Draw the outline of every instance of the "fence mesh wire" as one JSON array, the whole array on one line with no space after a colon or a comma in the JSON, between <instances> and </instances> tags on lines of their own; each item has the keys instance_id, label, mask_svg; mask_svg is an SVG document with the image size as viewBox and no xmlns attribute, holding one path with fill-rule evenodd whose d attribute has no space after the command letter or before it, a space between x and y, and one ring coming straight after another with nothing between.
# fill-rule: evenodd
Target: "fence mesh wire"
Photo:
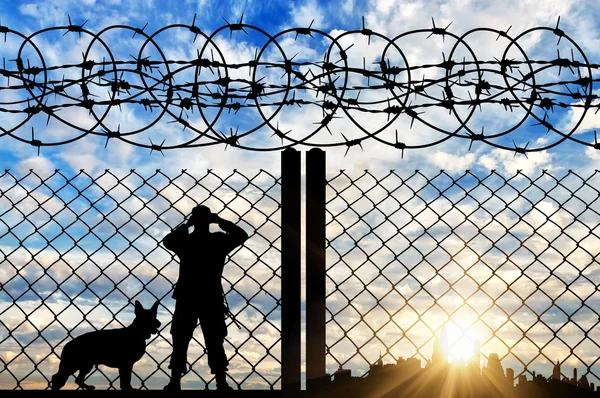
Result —
<instances>
[{"instance_id":1,"label":"fence mesh wire","mask_svg":"<svg viewBox=\"0 0 600 398\"><path fill-rule=\"evenodd\" d=\"M72 176L57 170L43 175L34 171L19 176L7 169L0 175L0 341L0 389L27 388L48 388L49 377L56 372L62 347L75 336L93 330L126 326L133 320L133 302L138 299L146 309L160 299L158 318L162 323L160 333L149 339L146 354L134 367L132 386L153 389L165 386L169 373L168 362L172 349L169 331L174 305L171 295L178 271L177 259L159 243L165 234L182 222L196 203L206 204L222 217L239 224L251 238L240 248L231 253L225 267L223 285L232 312L243 328L239 329L230 321L224 350L230 359L230 384L243 389L280 389L280 178L264 171L245 175L236 170L225 176L220 176L209 169L204 175L195 176L183 170L178 175L170 176L159 170L145 175L135 171L120 172L108 170L92 177L83 170ZM182 388L214 388L199 326L190 345L188 361L192 367L182 380ZM99 366L89 377L88 382L100 388L118 388L118 370ZM75 388L72 378L65 388Z\"/></svg>"},{"instance_id":2,"label":"fence mesh wire","mask_svg":"<svg viewBox=\"0 0 600 398\"><path fill-rule=\"evenodd\" d=\"M455 360L466 360L475 339L480 342L482 359L494 352L518 374L535 371L549 375L553 361L560 360L564 375L572 365L593 382L600 374L598 358L600 335L598 272L600 171L584 177L570 171L559 177L545 171L538 176L466 173L455 177L443 171L429 176L419 171L406 175L391 171L382 175L367 171L358 174L341 171L327 178L327 367L331 374L340 366L363 371L381 355L385 363L410 355L425 360L431 357L433 337L445 327L449 335L449 356ZM182 221L196 203L202 203L246 229L250 237L243 247L232 253L224 274L224 285L233 314L242 325L242 331L230 324L226 346L233 383L243 388L280 388L280 179L263 170L250 177L236 171L221 177L210 170L196 177L184 170L174 177L160 171L144 176L134 170L127 172L106 171L92 177L84 171L70 177L59 171L43 174L32 171L19 177L7 169L0 177L0 284L0 388L47 388L49 376L55 372L63 345L74 336L95 329L121 327L133 320L133 302L138 299L147 308L158 298L161 332L149 340L146 355L135 365L133 383L149 389L162 387L167 380L171 338L168 332L175 302L170 298L178 267L173 255L158 244L164 235ZM205 388L212 383L199 327L190 346L189 361L193 369L182 379L186 388ZM89 383L116 389L118 372L101 366L91 374Z\"/></svg>"},{"instance_id":3,"label":"fence mesh wire","mask_svg":"<svg viewBox=\"0 0 600 398\"><path fill-rule=\"evenodd\" d=\"M327 369L331 374L341 367L366 372L381 354L384 362L395 362L400 357L416 357L423 361L431 358L434 338L444 329L448 335L448 359L456 361L468 360L475 351L475 341L480 343L482 365L489 353L498 353L503 365L515 369L515 375L536 371L550 377L554 361L560 360L563 374L571 377L572 366L596 383L600 374L598 359L600 341L598 275L600 268L598 261L600 209L599 196L600 176L597 170L585 178L571 171L555 176L545 170L535 178L520 173L506 177L494 171L484 176L468 171L456 177L443 171L428 176L418 170L413 173L340 172L328 175L327 199Z\"/></svg>"}]
</instances>

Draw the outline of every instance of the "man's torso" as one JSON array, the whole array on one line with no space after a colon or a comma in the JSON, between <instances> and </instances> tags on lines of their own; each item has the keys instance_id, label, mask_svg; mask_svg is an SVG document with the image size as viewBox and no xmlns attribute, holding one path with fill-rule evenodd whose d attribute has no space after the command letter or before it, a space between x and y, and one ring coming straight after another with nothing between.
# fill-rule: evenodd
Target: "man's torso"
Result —
<instances>
[{"instance_id":1,"label":"man's torso","mask_svg":"<svg viewBox=\"0 0 600 398\"><path fill-rule=\"evenodd\" d=\"M196 234L194 233L183 236L176 253L180 260L179 276L173 297L178 298L183 296L204 297L218 299L222 299L222 288L221 281L224 265L229 249L227 246L227 235L218 231L217 233Z\"/></svg>"}]
</instances>

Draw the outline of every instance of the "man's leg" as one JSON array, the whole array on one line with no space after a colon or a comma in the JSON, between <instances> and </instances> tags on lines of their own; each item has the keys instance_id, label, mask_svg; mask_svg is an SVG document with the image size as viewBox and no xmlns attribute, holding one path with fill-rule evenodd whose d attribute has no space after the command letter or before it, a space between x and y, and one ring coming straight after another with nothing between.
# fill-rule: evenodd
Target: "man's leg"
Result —
<instances>
[{"instance_id":1,"label":"man's leg","mask_svg":"<svg viewBox=\"0 0 600 398\"><path fill-rule=\"evenodd\" d=\"M200 324L202 329L207 350L208 362L212 374L214 374L217 382L217 389L222 390L232 389L227 383L226 379L228 362L223 346L224 340L227 335L227 329L225 321L224 311L204 309L200 316Z\"/></svg>"},{"instance_id":2,"label":"man's leg","mask_svg":"<svg viewBox=\"0 0 600 398\"><path fill-rule=\"evenodd\" d=\"M171 369L171 380L165 389L180 389L180 382L182 375L186 370L188 344L192 338L194 330L197 324L197 315L196 310L192 304L181 298L176 301L174 314L170 332L171 332L173 344L173 351L171 357L169 368Z\"/></svg>"}]
</instances>

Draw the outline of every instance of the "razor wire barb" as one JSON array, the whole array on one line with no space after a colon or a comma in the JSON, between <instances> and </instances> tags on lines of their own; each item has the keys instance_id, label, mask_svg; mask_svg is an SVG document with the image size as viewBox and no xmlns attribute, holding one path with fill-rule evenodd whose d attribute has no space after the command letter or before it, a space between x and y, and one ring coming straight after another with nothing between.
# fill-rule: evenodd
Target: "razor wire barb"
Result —
<instances>
[{"instance_id":1,"label":"razor wire barb","mask_svg":"<svg viewBox=\"0 0 600 398\"><path fill-rule=\"evenodd\" d=\"M170 373L167 368L171 344L169 330L174 309L171 297L177 275L172 273L175 258L161 246L157 230L166 232L184 217L186 206L201 202L234 221L236 216L254 241L231 253L223 277L223 287L240 330L228 318L229 334L225 341L225 349L232 367L230 375L236 388L278 388L280 381L280 277L280 264L271 260L280 252L279 178L264 170L246 176L236 170L222 177L211 170L200 176L191 175L185 168L179 175L168 175L159 169L148 176L133 170L117 174L109 169L92 176L83 170L73 175L56 170L42 173L32 170L20 176L8 170L0 174L0 202L4 205L0 216L1 262L0 281L0 385L21 388L33 379L39 388L45 388L58 367L56 360L64 344L74 337L93 330L128 326L133 302L138 299L147 307L155 300L160 300L159 315L162 324L158 334L147 340L148 350L140 363L150 364L150 370L139 363L133 370L143 389ZM206 388L214 380L206 365L206 351L203 340L195 332L188 355L189 369L187 376ZM111 369L96 368L89 377L115 388L118 375Z\"/></svg>"},{"instance_id":2,"label":"razor wire barb","mask_svg":"<svg viewBox=\"0 0 600 398\"><path fill-rule=\"evenodd\" d=\"M91 134L111 139L159 152L167 149L223 145L258 151L278 150L299 144L316 147L346 146L348 150L370 139L402 151L434 146L454 137L466 139L470 148L475 141L521 154L549 149L567 140L600 150L597 138L590 142L573 136L588 111L600 107L593 91L594 75L600 66L590 62L581 47L560 28L560 16L555 27L534 27L514 36L505 31L485 27L473 29L459 36L433 23L433 27L408 31L395 37L387 37L368 28L363 18L361 29L347 31L335 37L311 26L291 28L272 35L254 25L228 22L209 35L196 25L195 15L191 25L171 24L149 34L142 28L124 25L109 26L96 33L69 21L69 25L42 29L28 35L6 26L0 26L0 35L18 40L16 53L3 58L1 91L10 93L25 90L22 97L0 101L0 113L14 118L0 126L0 134L40 148L71 143ZM51 32L90 37L90 43L78 64L48 65L36 40ZM456 41L451 50L437 63L410 65L400 42L419 35ZM218 44L219 34L244 34L249 32L264 36L265 44L246 62L228 63ZM168 59L158 43L161 33L178 30L188 32L204 43L192 59ZM317 36L330 43L323 60L296 61L285 52L280 43L288 36L296 40ZM570 46L570 58L562 57L557 47L556 58L531 60L520 43L537 34L550 34ZM307 124L304 132L281 129L276 118L285 108L304 105L319 108L323 118ZM491 105L510 113L519 111L523 115L504 129L492 131L470 125L476 110ZM125 126L112 126L106 121L115 107L136 106L152 116L147 124L130 130ZM533 144L518 145L514 135L510 146L499 140L525 125L525 120L556 134L557 140L538 140ZM117 59L106 42L115 31L124 31L141 40L138 53L128 59ZM161 119L179 125L182 130L180 143L153 142L151 137L135 140L134 136L155 126ZM405 126L412 129L415 119L442 137L415 144L390 133L401 116ZM499 58L479 60L468 41L489 34L508 43ZM363 56L361 65L352 65L358 57L351 49L361 38L370 44L377 39L385 44L374 68L368 69ZM222 133L217 123L225 111L237 113L243 109L253 110L257 124L241 131L232 125L224 128L230 135ZM71 137L53 140L36 131L30 122L36 114L48 121L54 120L76 132ZM554 107L581 113L571 127L560 126L550 120L549 111L554 112ZM350 121L360 135L349 139L343 134L335 139L331 128L333 119ZM94 120L85 127L67 110L85 110ZM381 128L372 128L362 117L372 114L388 118ZM453 118L453 126L440 122L434 112L441 110ZM248 139L262 131L282 141ZM248 69L248 76L232 78L231 71ZM322 130L332 135L319 143L314 140ZM91 58L94 49L105 54L102 61ZM184 81L183 74L192 71L194 75L192 81ZM558 68L558 74L546 82L547 74ZM201 120L188 116L194 109L198 110ZM281 77L270 83L268 72ZM38 60L23 59L27 51ZM559 76L565 70L570 70L571 77ZM65 78L65 73L80 78ZM185 130L191 137L182 137Z\"/></svg>"}]
</instances>

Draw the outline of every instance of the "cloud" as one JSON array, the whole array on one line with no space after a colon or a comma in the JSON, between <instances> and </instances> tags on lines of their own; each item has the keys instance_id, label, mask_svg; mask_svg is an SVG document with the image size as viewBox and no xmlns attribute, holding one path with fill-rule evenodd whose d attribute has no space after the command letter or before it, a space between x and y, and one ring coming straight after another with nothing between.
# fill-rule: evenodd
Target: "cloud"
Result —
<instances>
[{"instance_id":1,"label":"cloud","mask_svg":"<svg viewBox=\"0 0 600 398\"><path fill-rule=\"evenodd\" d=\"M292 24L295 27L308 27L312 22L312 28L319 29L323 29L327 27L327 22L325 19L324 11L316 0L304 0L306 1L290 5L290 12Z\"/></svg>"},{"instance_id":2,"label":"cloud","mask_svg":"<svg viewBox=\"0 0 600 398\"><path fill-rule=\"evenodd\" d=\"M84 169L93 175L97 172L101 163L97 156L98 150L99 150L98 145L88 140L81 140L80 144L77 147L69 148L56 156L66 162L69 167L73 170L77 170Z\"/></svg>"},{"instance_id":3,"label":"cloud","mask_svg":"<svg viewBox=\"0 0 600 398\"><path fill-rule=\"evenodd\" d=\"M467 169L469 169L476 160L475 154L471 153L464 156L458 156L445 152L437 151L428 157L430 162L434 165L451 173L458 173L463 172Z\"/></svg>"},{"instance_id":4,"label":"cloud","mask_svg":"<svg viewBox=\"0 0 600 398\"><path fill-rule=\"evenodd\" d=\"M446 195L457 203L452 209L440 198L426 207L417 197L403 205L403 209L418 215L402 229L407 237L415 240L410 250L402 252L409 245L408 240L397 237L388 243L392 252L402 253L401 262L393 262L384 273L393 278L405 278L384 304L398 310L407 298L420 311L424 311L433 299L421 290L421 283L440 298L440 305L456 305L457 297L451 294L441 297L447 284L436 273L435 266L447 263L440 247L455 255L457 264L449 263L443 270L444 277L456 278L464 274L457 266L475 263L479 254L491 266L497 266L510 259L498 273L516 283L514 290L520 294L528 290L515 288L525 277L510 263L527 264L527 254L520 251L508 256L499 251L485 252L493 246L489 239L499 240L498 247L507 248L514 242L506 235L507 227L516 224L510 231L530 237L527 247L539 253L547 249L548 243L543 239L557 232L552 222L564 227L570 219L564 212L553 214L558 208L551 202L542 202L521 220L516 214L499 214L493 222L484 210L494 213L502 211L502 204L487 201L483 210L474 200L485 201L487 192L470 192L470 197L463 198L464 192ZM278 176L280 168L280 154L245 151L229 147L225 152L223 146L166 151L164 157L155 152L149 157L148 152L117 140L109 140L107 151L103 149L105 140L100 137L88 137L61 148L43 148L41 157L32 157L32 147L26 144L10 141L9 149L18 157L15 168L21 174L32 168L46 172L66 165L76 172L83 167L94 177L107 167L120 178L134 168L143 176L148 178L159 168L171 179L184 169L193 176L201 176L209 169L230 171L236 169L245 174L257 173L261 168ZM596 4L552 1L541 7L533 2L484 3L476 1L414 2L410 4L401 1L390 0L365 3L367 27L391 35L430 26L430 16L434 16L437 25L444 26L453 20L452 31L463 32L472 27L480 27L485 20L486 25L503 30L514 24L511 32L518 32L538 24L553 26L559 14L564 31L576 31L587 50L598 52L596 26L592 21ZM518 170L527 175L537 175L542 168L557 172L568 165L557 162L555 152L549 151L528 154L529 158L474 143L474 153L467 152L469 140L453 138L431 149L406 151L403 161L399 150L373 142L363 142L364 153L357 146L350 148L348 156L344 158L345 146L328 149L327 159L330 176L336 173L336 169L359 170L367 168L371 170L397 168L402 171L419 169L428 176L442 168L452 175L477 165L476 173L494 169L505 175L512 175ZM98 182L96 190L84 192L90 199L100 199L105 191L122 203L121 210L136 213L135 220L148 229L143 237L136 240L134 246L149 256L149 252L156 243L152 239L159 238L167 232L168 225L160 223L152 224L154 213L161 214L161 219L171 226L181 221L182 215L173 209L167 214L160 213L171 204L185 214L193 204L192 199L204 199L209 195L202 187L214 188L208 180L198 183L192 179L180 185L185 190L191 189L187 197L176 187L150 180L155 190L138 194L140 199L129 198L130 191L137 188L138 180L124 181L118 189L111 189L115 182L106 179ZM381 243L368 228L386 219L378 211L400 223L409 221L401 210L394 216L389 215L397 209L397 204L379 203L375 206L366 200L351 207L359 212L375 208L375 212L367 218L368 224L358 222L350 211L339 215L327 232L336 235L346 230L356 240L362 237L358 245L346 234L331 243L337 248L348 250L357 245L346 257L354 271L365 259L359 248L369 252L374 265L386 264L393 255L381 249ZM272 19L279 25L307 27L315 19L313 27L322 29L340 27L336 32L358 28L361 15L348 15L364 5L351 2L325 4L310 0L290 5L287 20ZM93 18L87 26L95 27L112 23L143 20L162 24L170 14L175 22L179 14L186 24L192 22L183 9L172 12L163 4L147 2L145 6L137 3L133 6L107 10L103 19ZM21 4L20 13L36 18L35 22L45 27L65 23L67 11L83 22L90 11L89 4L94 1L70 2L51 1ZM319 107L287 108L280 116L281 126L298 132L313 128L323 118ZM101 222L96 228L99 236L106 237L118 229L129 237L137 235L141 227L131 221L126 213L115 212L107 218L118 226L111 226L98 214L90 212L86 222ZM79 62L84 44L73 34L65 36L64 42L48 43L44 50L52 62L57 64L64 60ZM404 114L390 130L393 141L393 130L398 127L401 140L412 143L433 141L441 136L415 120L414 129L408 129L410 121ZM579 274L566 266L557 270L554 276L540 264L533 264L526 273L535 279L552 278L543 289L557 296L565 290L565 284L557 280L556 275L573 278ZM401 46L413 63L440 59L442 49L433 38L421 45ZM281 40L291 56L300 50L300 57L313 60L322 58L322 42L299 39ZM241 62L252 58L254 44L249 37L247 42L238 42L227 40L219 43L228 62ZM485 265L477 264L467 273L483 283L479 291L503 292L507 286ZM315 142L342 141L341 132L350 138L362 137L362 133L350 122L337 119L332 124L332 137L324 130L314 137ZM396 317L410 338L414 335L426 342L432 331L421 322L412 327L411 308L404 307ZM372 63L378 55L375 45L367 46L367 39L359 35L350 44L355 44L349 59L362 67L362 56ZM123 131L144 123L146 116L124 106L123 114L111 114L108 120L114 129L121 122ZM252 264L257 253L269 248L269 243L257 236L236 259L243 267ZM166 123L169 119L153 127L152 138L161 133L168 143L194 135ZM195 56L195 51L186 41L190 35L180 34L169 49L175 58ZM554 242L556 252L540 253L540 259L547 263L564 261L559 252L570 252L573 243L565 239ZM81 253L64 258L52 266L55 278L65 278L71 273L65 262L83 263L86 256ZM474 119L486 127L486 132L510 122L514 115L492 114ZM374 336L364 322L380 325L382 318L368 316L352 333L351 338L366 342ZM471 297L469 303L481 310L483 320L503 320L506 315L485 309L486 298L482 295ZM209 18L219 14L228 15L228 7L215 9L215 2L187 2ZM121 276L127 267L134 267L136 254L126 253L117 256L125 264L116 264L106 272L111 276ZM170 354L169 338L166 332L149 347L151 353L161 359ZM164 291L176 276L176 267L173 263L160 273L169 279L146 288L154 293ZM466 249L464 241L455 236L447 236L449 228L440 221L441 217L462 236L476 232L475 224L481 227L486 236L476 235ZM496 55L503 45L490 36L491 46L484 39L475 43L486 56ZM330 350L338 358L349 359L357 350L346 340ZM378 278L369 288L378 298L391 291L389 283ZM416 348L403 339L391 350L395 356L416 352ZM522 44L532 55L540 49L541 35L528 37ZM337 264L328 275L338 282L351 273L343 264ZM375 339L361 349L359 353L374 359L381 347ZM344 313L335 317L346 329L360 320L357 314ZM277 328L263 326L267 329L256 333L254 337L263 341L277 338ZM58 138L71 133L52 121L46 137ZM266 221L266 216L256 212L243 217L250 228ZM380 276L378 271L368 261L356 272L367 278ZM349 292L358 293L365 287L355 279L351 279L339 288ZM231 366L240 377L245 377L253 371L241 360ZM259 282L273 277L273 271L259 265L254 275ZM362 116L361 123L370 127L381 124L386 120L369 114ZM370 309L372 300L364 294L352 300L354 304L364 310ZM226 132L229 126L248 121L245 116L238 115L223 121L222 126ZM342 307L348 300L337 293L328 302L330 309ZM94 260L105 267L114 259L114 254L94 254ZM549 324L561 326L560 311L555 308L547 314ZM394 225L384 223L376 232L388 238L397 230ZM99 272L88 263L79 273L90 281ZM392 339L399 330L391 326L376 333L382 339ZM24 264L33 257L22 249L9 257ZM260 232L276 239L278 228L274 223L267 223ZM157 367L150 359L140 364L140 374L150 374ZM167 264L170 260L169 254L162 250L152 258L155 264ZM43 267L51 266L56 257L33 253ZM243 212L248 204L239 199L227 205L228 209ZM138 269L139 278L149 278L155 271L143 263ZM278 364L270 363L262 371L276 379L279 373ZM250 310L242 316L244 321L254 325L262 319ZM72 325L81 318L72 307L63 317ZM442 311L434 318L430 312L422 318L432 324L446 320ZM48 347L42 344L31 347L32 355L47 355ZM256 291L256 284L240 282L239 289L246 294ZM595 115L585 120L582 130L596 128L598 121ZM236 280L245 274L234 266L228 270L228 278ZM573 312L577 308L576 299L570 297L561 307ZM74 202L70 205L76 213L90 208L89 203ZM364 371L368 366L357 356L348 364ZM409 191L393 193L393 198L404 201L415 195ZM277 268L277 249L262 258ZM331 322L328 327L328 338L343 337ZM585 151L591 161L600 161L599 152L589 148ZM261 347L252 341L241 351L260 352ZM242 332L234 332L232 339L240 345L247 336ZM14 277L13 269L0 268L0 278ZM520 298L514 296L501 303L507 306L518 306ZM527 323L527 315L525 309L514 316L517 322ZM12 366L22 371L27 362L22 355ZM19 353L21 348L2 344L2 352ZM56 368L56 356L43 364L50 372ZM16 291L29 288L25 280L10 287ZM203 357L196 366L198 373L206 372L206 363ZM96 284L104 292L111 288L110 282L103 280ZM35 277L40 269L23 270L25 278ZM237 3L232 6L237 14L250 11ZM266 306L269 301L258 296L251 303ZM575 108L565 118L567 124L578 116ZM236 196L229 192L215 195L226 201ZM514 329L504 339L511 344L516 342ZM431 341L420 349L422 355L429 356ZM585 291L585 283L578 280L572 288ZM31 324L23 328L23 338L30 338ZM328 370L336 371L337 365L328 356ZM484 337L487 328L480 322L475 326ZM543 352L552 355L566 351L547 348ZM343 208L344 203L331 203L328 210ZM40 315L35 322L39 326L50 320ZM328 252L328 261L337 261L339 254ZM268 288L277 293L278 286L276 277ZM231 76L247 76L247 69L240 69ZM147 144L148 136L141 135L133 140ZM93 301L94 297L87 295L75 304ZM202 356L202 349L196 346L192 348L193 355ZM462 292L469 289L466 282L455 287ZM410 179L410 188L420 187L417 179ZM247 195L258 201L261 192L252 192ZM433 252L424 256L416 251L415 247ZM588 232L584 225L578 225L575 233ZM246 304L242 299L233 303L238 309ZM437 114L427 112L432 119L442 123ZM442 242L436 250L436 244L425 232ZM126 292L132 293L138 286L133 282ZM16 325L18 320L11 313L10 326ZM409 272L404 266L417 264L417 268ZM50 329L48 336L59 337L56 331ZM514 210L524 211L519 204L514 202ZM266 205L264 210L275 211L275 206ZM539 306L532 307L541 311L542 300L537 298ZM583 262L584 254L578 251L578 260ZM70 287L75 291L80 284L74 282ZM106 2L96 2L95 8L104 6ZM165 312L162 319L167 323L170 318ZM116 245L117 237L105 245ZM41 286L46 289L52 286L45 281ZM347 181L338 183L341 188L347 187ZM2 246L3 253L9 253L11 249ZM241 143L251 142L253 138L247 137ZM117 57L128 58L127 51ZM272 56L279 61L279 55L274 51ZM239 178L240 187L245 185L243 178ZM538 228L538 234L533 234L532 227ZM361 99L368 97L368 92L363 92ZM586 241L591 251L595 245ZM485 350L494 348L491 341ZM117 43L125 36L116 36ZM582 168L593 166L589 161ZM158 8L151 12L146 6ZM224 206L215 200L217 208ZM102 209L107 204L95 204ZM190 385L198 381L187 379ZM423 193L428 200L435 199ZM337 18L341 25L333 24ZM587 225L595 225L592 219ZM49 202L44 208L51 209Z\"/></svg>"},{"instance_id":5,"label":"cloud","mask_svg":"<svg viewBox=\"0 0 600 398\"><path fill-rule=\"evenodd\" d=\"M19 11L24 15L35 17L37 17L40 15L40 11L37 5L35 4L29 3L27 4L23 4L19 6Z\"/></svg>"},{"instance_id":6,"label":"cloud","mask_svg":"<svg viewBox=\"0 0 600 398\"><path fill-rule=\"evenodd\" d=\"M14 166L15 168L20 175L25 175L29 173L29 170L34 170L36 174L40 175L43 178L48 176L53 173L55 168L51 160L43 156L34 156L22 160Z\"/></svg>"},{"instance_id":7,"label":"cloud","mask_svg":"<svg viewBox=\"0 0 600 398\"><path fill-rule=\"evenodd\" d=\"M547 169L550 171L557 171L561 169L561 165L552 165L553 156L550 152L544 151L529 153L527 158L522 155L516 155L508 151L499 149L494 149L488 154L481 156L478 163L488 170L496 169L501 172L507 175L513 175L520 171L525 175L532 176L539 174L541 169Z\"/></svg>"},{"instance_id":8,"label":"cloud","mask_svg":"<svg viewBox=\"0 0 600 398\"><path fill-rule=\"evenodd\" d=\"M173 304L168 295L177 276L177 265L170 254L158 243L170 228L157 220L172 221L172 227L183 219L169 218L164 213L169 204L161 196L173 200L171 206L181 206L182 194L200 201L208 197L207 186L212 190L210 204L213 211L220 211L225 201L227 208L220 215L237 222L235 212L242 216L242 227L255 238L233 255L224 273L226 290L233 284L229 297L230 306L242 324L253 332L230 330L229 341L243 352L252 352L246 358L260 363L253 369L231 350L231 376L242 379L254 371L262 372L274 384L279 373L278 351L267 353L257 341L270 347L279 337L279 313L277 301L265 292L279 298L280 293L277 275L279 218L276 202L263 196L277 185L272 177L255 178L250 185L238 174L227 177L224 186L217 173L207 176L189 174L179 178L181 191L172 184L169 189L159 183L147 175L148 185L140 187L145 181L136 175L123 176L124 172L113 172L120 181L120 190L115 189L116 177L107 176L96 181L101 189L83 189L83 193L73 198L71 189L63 187L51 198L38 194L21 192L33 188L30 181L21 182L24 187L18 192L13 188L9 190L10 181L0 179L5 197L27 214L23 198L33 196L64 228L60 236L52 241L52 248L41 242L42 249L35 249L27 238L27 249L19 244L10 247L12 240L4 239L0 252L7 255L0 266L0 281L4 288L0 300L3 322L20 343L28 342L37 336L36 328L48 327L42 334L55 346L67 335L53 315L58 313L60 322L77 335L92 330L89 321L95 328L120 326L113 319L114 309L128 304L128 298L136 297L145 302L153 300L149 292L164 298L163 306L173 312ZM168 332L171 315L164 311L159 317L165 328L157 343L148 345L148 354L161 361L171 354ZM54 354L45 360L51 350L46 343L34 343L27 348L27 355L40 360L39 368L46 374L56 371L57 362ZM29 232L14 226L23 220L3 215L3 225L10 225L11 235L30 236ZM32 364L22 355L7 366L16 374L22 374ZM79 220L62 221L56 214L64 210L63 206L51 206L54 201L61 203L69 202L69 211L76 213ZM157 369L154 361L142 362L136 365L137 375L148 375ZM84 175L69 179L70 187L88 185L89 179ZM114 316L126 325L132 320L130 307ZM10 340L2 344L2 352L21 352L21 348ZM190 358L206 357L202 347L192 343ZM101 199L109 195L120 204L117 209L106 208ZM103 230L103 222L113 222L120 234ZM264 383L247 381L245 387L265 388ZM0 386L10 386L13 379L9 380L0 373ZM102 210L106 217L96 217L88 205L93 202L95 211ZM196 371L205 372L207 368L204 360L196 365ZM61 176L57 175L46 184L64 183ZM270 314L268 324L257 310ZM43 234L50 240L49 232L40 230L31 235ZM27 313L32 323L22 323ZM200 186L189 175L204 181ZM102 298L100 306L94 309L98 302L97 294ZM8 301L9 296L18 297L17 301ZM56 291L57 283L62 285L62 291ZM245 298L251 297L251 308ZM130 196L134 190L138 199ZM81 205L86 211L77 211ZM140 227L148 228L144 234Z\"/></svg>"},{"instance_id":9,"label":"cloud","mask_svg":"<svg viewBox=\"0 0 600 398\"><path fill-rule=\"evenodd\" d=\"M586 156L593 160L597 161L600 160L600 152L599 150L592 147L587 147L585 151Z\"/></svg>"},{"instance_id":10,"label":"cloud","mask_svg":"<svg viewBox=\"0 0 600 398\"><path fill-rule=\"evenodd\" d=\"M586 113L585 117L583 117L584 108L580 106L585 104L582 102L574 102L573 105L578 105L578 107L570 107L559 123L558 129L566 134L570 132L574 128L576 124L579 124L574 134L581 134L588 131L600 128L600 113L597 113L597 108L600 104L600 101L596 100L591 102L591 108ZM596 91L596 95L600 94L600 91Z\"/></svg>"},{"instance_id":11,"label":"cloud","mask_svg":"<svg viewBox=\"0 0 600 398\"><path fill-rule=\"evenodd\" d=\"M344 1L342 5L342 8L346 14L352 14L354 10L355 4L354 0L346 0L348 1Z\"/></svg>"}]
</instances>

